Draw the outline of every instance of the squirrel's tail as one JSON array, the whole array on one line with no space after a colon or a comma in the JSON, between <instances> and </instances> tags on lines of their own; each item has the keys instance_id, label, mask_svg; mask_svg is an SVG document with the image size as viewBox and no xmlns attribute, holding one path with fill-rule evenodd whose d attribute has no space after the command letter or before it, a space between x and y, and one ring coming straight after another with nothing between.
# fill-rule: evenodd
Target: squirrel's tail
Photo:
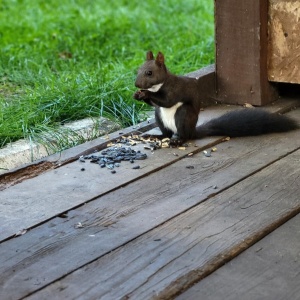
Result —
<instances>
[{"instance_id":1,"label":"squirrel's tail","mask_svg":"<svg viewBox=\"0 0 300 300\"><path fill-rule=\"evenodd\" d=\"M227 136L232 137L251 136L277 132L284 132L293 130L299 128L299 124L294 120L286 116L268 112L262 109L241 109L243 110L238 110L227 113L220 117L209 121L197 127L196 132L197 138L208 136Z\"/></svg>"}]
</instances>

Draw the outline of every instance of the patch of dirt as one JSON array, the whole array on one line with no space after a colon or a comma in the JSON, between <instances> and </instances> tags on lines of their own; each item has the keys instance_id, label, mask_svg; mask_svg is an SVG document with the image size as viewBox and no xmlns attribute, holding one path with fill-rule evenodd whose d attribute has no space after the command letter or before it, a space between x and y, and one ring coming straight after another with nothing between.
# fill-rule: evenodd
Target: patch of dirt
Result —
<instances>
[{"instance_id":1,"label":"patch of dirt","mask_svg":"<svg viewBox=\"0 0 300 300\"><path fill-rule=\"evenodd\" d=\"M0 79L0 97L2 97L7 101L15 100L14 99L14 97L19 96L23 92L20 86L17 84L10 81L9 81L7 77L3 77L1 78Z\"/></svg>"}]
</instances>

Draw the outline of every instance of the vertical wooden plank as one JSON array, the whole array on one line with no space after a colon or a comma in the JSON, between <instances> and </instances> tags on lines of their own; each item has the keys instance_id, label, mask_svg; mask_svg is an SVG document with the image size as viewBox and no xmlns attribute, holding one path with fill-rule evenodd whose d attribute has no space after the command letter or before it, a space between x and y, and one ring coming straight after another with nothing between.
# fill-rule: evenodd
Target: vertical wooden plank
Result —
<instances>
[{"instance_id":1,"label":"vertical wooden plank","mask_svg":"<svg viewBox=\"0 0 300 300\"><path fill-rule=\"evenodd\" d=\"M268 0L215 0L216 55L216 71L217 99L223 102L237 104L243 104L246 102L256 105L264 105L277 99L277 93L275 88L268 82L267 73L267 32L268 10Z\"/></svg>"},{"instance_id":2,"label":"vertical wooden plank","mask_svg":"<svg viewBox=\"0 0 300 300\"><path fill-rule=\"evenodd\" d=\"M300 83L300 34L299 36L300 28L300 0L269 0L269 41L268 45L269 49L268 62L268 72L269 80L272 81L294 83Z\"/></svg>"}]
</instances>

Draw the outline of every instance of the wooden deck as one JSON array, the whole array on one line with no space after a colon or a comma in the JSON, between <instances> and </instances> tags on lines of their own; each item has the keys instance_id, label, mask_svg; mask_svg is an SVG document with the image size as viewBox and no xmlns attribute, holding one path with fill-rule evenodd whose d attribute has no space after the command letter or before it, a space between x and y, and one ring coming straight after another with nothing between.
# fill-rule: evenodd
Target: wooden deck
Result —
<instances>
[{"instance_id":1,"label":"wooden deck","mask_svg":"<svg viewBox=\"0 0 300 300\"><path fill-rule=\"evenodd\" d=\"M82 154L91 153L104 147L108 142L105 138L93 141L1 176L0 209L1 213L0 226L0 299L139 299L281 299L300 299L300 184L300 129L286 134L275 134L226 140L222 137L208 138L191 142L185 150L166 148L154 151L144 150L142 143L133 148L148 153L148 159L134 163L122 162L115 175L90 162L82 163L77 158ZM268 108L273 111L286 111L300 102L286 99ZM207 108L201 115L200 120L218 115L231 107ZM300 108L287 113L300 122ZM143 124L139 129L143 132L153 127L153 122ZM204 155L203 150L216 147L210 158ZM133 128L126 128L122 134L130 132ZM131 169L136 164L140 165L141 169ZM111 138L119 136L117 131Z\"/></svg>"}]
</instances>

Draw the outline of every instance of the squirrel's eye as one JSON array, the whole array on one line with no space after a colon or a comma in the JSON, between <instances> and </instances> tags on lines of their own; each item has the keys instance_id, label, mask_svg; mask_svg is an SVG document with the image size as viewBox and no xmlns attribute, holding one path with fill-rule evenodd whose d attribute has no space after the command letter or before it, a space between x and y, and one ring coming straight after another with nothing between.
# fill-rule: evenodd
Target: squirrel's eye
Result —
<instances>
[{"instance_id":1,"label":"squirrel's eye","mask_svg":"<svg viewBox=\"0 0 300 300\"><path fill-rule=\"evenodd\" d=\"M151 76L152 75L152 71L147 71L144 73L148 76Z\"/></svg>"}]
</instances>

